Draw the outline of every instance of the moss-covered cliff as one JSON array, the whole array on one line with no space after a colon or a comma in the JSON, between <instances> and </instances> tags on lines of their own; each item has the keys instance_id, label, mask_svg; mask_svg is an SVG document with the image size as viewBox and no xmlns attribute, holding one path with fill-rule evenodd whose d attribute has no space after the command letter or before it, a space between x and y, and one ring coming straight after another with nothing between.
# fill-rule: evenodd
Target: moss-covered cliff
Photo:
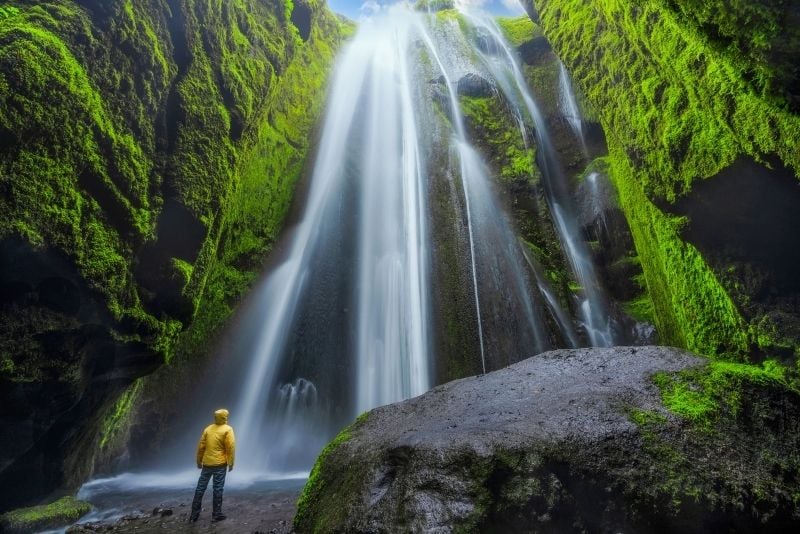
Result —
<instances>
[{"instance_id":1,"label":"moss-covered cliff","mask_svg":"<svg viewBox=\"0 0 800 534\"><path fill-rule=\"evenodd\" d=\"M0 377L3 427L20 429L0 442L0 472L4 481L1 509L87 477L98 442L107 440L138 389L117 400L137 378L154 370L178 351L201 346L229 315L234 304L252 283L286 213L308 149L311 131L322 103L326 74L336 47L348 30L317 0L150 0L76 1L54 0L45 2L7 1L0 10Z\"/></svg>"},{"instance_id":2,"label":"moss-covered cliff","mask_svg":"<svg viewBox=\"0 0 800 534\"><path fill-rule=\"evenodd\" d=\"M795 178L800 175L800 118L797 114L798 76L796 63L788 59L800 53L797 20L800 10L796 2L695 2L691 0L649 0L644 2L540 0L534 2L545 34L590 101L605 130L609 148L608 164L635 241L662 342L709 355L736 358L782 357L791 362L800 354L800 313L797 276L796 204L800 200Z\"/></svg>"}]
</instances>

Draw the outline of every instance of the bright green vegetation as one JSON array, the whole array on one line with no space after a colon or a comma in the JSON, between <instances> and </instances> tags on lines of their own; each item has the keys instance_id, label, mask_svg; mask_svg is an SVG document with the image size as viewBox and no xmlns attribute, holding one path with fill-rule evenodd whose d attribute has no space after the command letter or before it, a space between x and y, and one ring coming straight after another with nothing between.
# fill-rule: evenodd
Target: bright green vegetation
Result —
<instances>
[{"instance_id":1,"label":"bright green vegetation","mask_svg":"<svg viewBox=\"0 0 800 534\"><path fill-rule=\"evenodd\" d=\"M142 391L143 380L139 379L122 394L113 406L110 412L103 421L99 444L101 448L105 447L115 438L120 430L125 428L134 406Z\"/></svg>"},{"instance_id":2,"label":"bright green vegetation","mask_svg":"<svg viewBox=\"0 0 800 534\"><path fill-rule=\"evenodd\" d=\"M712 177L744 153L758 159L775 153L790 167L800 171L800 152L796 150L796 141L800 135L800 118L752 91L739 65L714 49L701 34L689 28L662 2L651 0L635 5L617 0L604 0L590 5L576 0L542 1L541 17L545 32L602 117L607 135L635 160L638 181L649 196L671 200L689 190L694 179ZM589 50L595 51L597 62L586 61ZM552 19L557 3L560 15L558 22Z\"/></svg>"},{"instance_id":3,"label":"bright green vegetation","mask_svg":"<svg viewBox=\"0 0 800 534\"><path fill-rule=\"evenodd\" d=\"M724 416L736 417L741 410L743 387L751 385L772 386L797 390L797 383L791 381L785 368L776 362L768 360L760 366L722 361L712 361L705 367L689 370L676 374L661 373L654 376L654 381L661 391L662 399L666 407L673 412L690 420L700 427L710 429L715 421Z\"/></svg>"},{"instance_id":4,"label":"bright green vegetation","mask_svg":"<svg viewBox=\"0 0 800 534\"><path fill-rule=\"evenodd\" d=\"M702 0L672 0L683 23L689 23L696 29L706 34L711 45L722 54L742 72L759 94L773 98L778 104L785 99L784 86L797 76L798 70L796 59L800 44L800 26L787 23L787 12L793 7L784 2L736 0L724 3L724 8L714 3Z\"/></svg>"},{"instance_id":5,"label":"bright green vegetation","mask_svg":"<svg viewBox=\"0 0 800 534\"><path fill-rule=\"evenodd\" d=\"M741 1L722 9L714 3L649 1L634 3L612 0L587 3L576 0L544 0L537 3L545 33L598 114L606 134L610 153L608 164L635 241L661 342L688 348L704 355L744 358L769 326L757 318L744 318L731 297L731 292L696 248L682 239L683 219L667 214L661 206L689 193L695 180L712 177L744 155L761 162L773 155L800 174L800 151L796 150L800 132L800 119L769 93L772 82L783 74L769 71L769 64L753 60L777 43L771 15L765 15L761 7L746 8ZM698 29L706 23L717 26L729 44L725 47ZM694 22L689 25L680 12L690 16ZM735 29L732 20L743 23Z\"/></svg>"},{"instance_id":6,"label":"bright green vegetation","mask_svg":"<svg viewBox=\"0 0 800 534\"><path fill-rule=\"evenodd\" d=\"M775 424L776 406L783 406L780 417L792 417L800 394L797 375L774 361L766 361L761 365L754 365L712 360L705 365L675 373L658 373L653 377L667 411L631 410L629 416L638 427L643 443L643 451L653 460L651 470L655 475L654 490L671 498L670 506L678 513L687 499L697 503L714 490L723 498L737 503L741 497L735 486L742 483L751 489L754 502L769 501L776 492L785 492L785 482L775 473L795 473L800 465L800 458L796 453L796 435L793 430ZM729 478L730 488L714 489L720 476ZM731 458L719 451L739 449L747 460L734 454ZM703 465L698 465L698 457L702 463L710 462L719 464L709 473ZM675 428L675 417L687 420L691 425ZM729 504L715 503L722 508Z\"/></svg>"},{"instance_id":7,"label":"bright green vegetation","mask_svg":"<svg viewBox=\"0 0 800 534\"><path fill-rule=\"evenodd\" d=\"M89 503L77 500L71 496L67 496L47 505L36 506L12 511L0 516L0 524L5 532L34 532L63 526L76 521L90 511L92 507Z\"/></svg>"},{"instance_id":8,"label":"bright green vegetation","mask_svg":"<svg viewBox=\"0 0 800 534\"><path fill-rule=\"evenodd\" d=\"M535 165L535 149L525 146L519 131L510 114L505 108L499 95L481 97L460 96L459 101L462 112L466 116L472 139L479 145L486 146L486 151L491 157L490 164L498 170L498 176L504 181L536 179L538 171Z\"/></svg>"},{"instance_id":9,"label":"bright green vegetation","mask_svg":"<svg viewBox=\"0 0 800 534\"><path fill-rule=\"evenodd\" d=\"M662 342L682 347L707 356L725 355L735 358L747 353L749 349L746 326L730 297L695 247L681 239L680 232L683 219L663 213L646 198L626 157L617 155L613 146L609 160L611 173L619 194L620 204L628 219L642 266L649 299L652 304L655 322Z\"/></svg>"},{"instance_id":10,"label":"bright green vegetation","mask_svg":"<svg viewBox=\"0 0 800 534\"><path fill-rule=\"evenodd\" d=\"M655 324L655 317L652 299L650 297L646 290L646 285L641 285L642 293L636 298L624 303L624 307L625 311L629 316L638 321L643 321ZM643 275L637 278L643 278Z\"/></svg>"},{"instance_id":11,"label":"bright green vegetation","mask_svg":"<svg viewBox=\"0 0 800 534\"><path fill-rule=\"evenodd\" d=\"M186 378L198 364L197 360L209 351L208 341L223 327L239 302L259 276L265 259L277 237L289 208L297 181L300 177L309 154L312 129L321 112L328 73L339 42L353 29L326 12L313 27L308 42L299 44L296 54L280 77L275 76L260 110L252 120L253 126L243 132L238 160L231 169L235 185L223 210L218 236L208 249L209 265L205 267L203 293L195 298L196 313L191 324L177 338L171 353L176 359L164 372L145 379L144 395L157 395L165 405L170 405L169 396L181 394L176 388L182 383L178 376ZM104 424L103 436L124 435L124 426L130 421L113 410ZM178 273L189 272L190 265L176 261Z\"/></svg>"},{"instance_id":12,"label":"bright green vegetation","mask_svg":"<svg viewBox=\"0 0 800 534\"><path fill-rule=\"evenodd\" d=\"M495 19L497 23L510 45L517 47L541 35L541 29L531 21L529 17L524 15L517 17L499 17Z\"/></svg>"},{"instance_id":13,"label":"bright green vegetation","mask_svg":"<svg viewBox=\"0 0 800 534\"><path fill-rule=\"evenodd\" d=\"M141 146L115 116L78 57L57 32L63 27L68 33L88 24L85 13L71 3L37 5L20 11L17 16L0 19L0 61L7 67L0 76L0 122L6 135L13 134L11 147L0 155L0 187L11 192L0 197L0 238L17 234L35 246L50 245L68 252L91 287L101 293L115 319L128 317L155 333L161 331L161 325L141 308L130 266L130 244L152 238L158 201L147 194L152 186L153 161L144 154Z\"/></svg>"},{"instance_id":14,"label":"bright green vegetation","mask_svg":"<svg viewBox=\"0 0 800 534\"><path fill-rule=\"evenodd\" d=\"M321 111L328 71L340 40L350 29L332 16L320 18L313 29L308 43L301 47L281 77L277 79L266 96L262 113L255 121L256 126L245 134L246 146L242 149L240 163L235 167L238 183L225 210L226 216L220 237L225 246L219 247L216 260L207 273L207 284L193 324L181 341L179 351L190 353L202 348L208 337L219 329L232 312L235 305L260 273L263 262L277 236L290 205L295 185L303 170L311 141L310 133Z\"/></svg>"},{"instance_id":15,"label":"bright green vegetation","mask_svg":"<svg viewBox=\"0 0 800 534\"><path fill-rule=\"evenodd\" d=\"M562 248L551 222L548 209L539 184L541 175L537 165L535 145L526 146L516 121L508 105L500 94L495 93L488 96L459 96L459 102L471 140L482 153L493 172L506 187L507 197L512 209L520 236L526 244L531 258L540 265L563 304L569 306L569 294L580 289L576 287L562 252ZM528 124L528 132L533 128Z\"/></svg>"},{"instance_id":16,"label":"bright green vegetation","mask_svg":"<svg viewBox=\"0 0 800 534\"><path fill-rule=\"evenodd\" d=\"M276 236L307 153L308 135L320 110L326 75L335 47L347 29L327 11L318 18L307 43L288 20L294 4L287 2L285 12L246 0L223 3L205 2L179 16L185 35L169 32L158 12L130 1L115 3L107 32L96 34L90 13L70 2L54 0L33 5L5 6L0 16L0 124L11 145L0 156L0 188L9 193L0 197L0 239L17 235L34 247L56 247L74 262L81 277L100 294L114 320L126 324L124 335L138 337L170 358L176 333L190 322L202 301L223 301L229 309L214 313L221 319L254 278L262 258ZM164 287L174 287L178 299L189 304L189 313L172 318L145 300L133 266L160 246L158 220L166 199L181 205L203 230L204 237L185 237L196 252L173 257L162 267ZM161 124L159 116L168 100L173 109ZM184 50L183 38L192 44Z\"/></svg>"}]
</instances>

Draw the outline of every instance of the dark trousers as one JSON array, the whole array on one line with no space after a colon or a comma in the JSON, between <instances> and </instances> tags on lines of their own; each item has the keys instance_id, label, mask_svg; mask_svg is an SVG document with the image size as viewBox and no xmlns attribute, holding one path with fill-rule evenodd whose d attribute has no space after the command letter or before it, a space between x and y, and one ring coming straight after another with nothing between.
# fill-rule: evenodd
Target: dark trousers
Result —
<instances>
[{"instance_id":1,"label":"dark trousers","mask_svg":"<svg viewBox=\"0 0 800 534\"><path fill-rule=\"evenodd\" d=\"M207 488L209 481L213 475L213 507L212 518L222 514L222 503L224 486L227 470L227 465L214 467L203 467L199 478L192 505L192 517L196 518L199 514L203 496Z\"/></svg>"}]
</instances>

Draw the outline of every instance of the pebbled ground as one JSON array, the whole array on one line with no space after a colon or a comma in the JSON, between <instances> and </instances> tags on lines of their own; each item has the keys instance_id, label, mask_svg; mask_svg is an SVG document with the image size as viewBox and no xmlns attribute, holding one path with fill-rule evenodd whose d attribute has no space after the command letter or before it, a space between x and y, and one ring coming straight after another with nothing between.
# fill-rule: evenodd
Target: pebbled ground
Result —
<instances>
[{"instance_id":1,"label":"pebbled ground","mask_svg":"<svg viewBox=\"0 0 800 534\"><path fill-rule=\"evenodd\" d=\"M192 495L191 491L169 490L135 491L127 493L118 500L114 496L114 501L124 507L124 517L93 521L88 517L89 522L67 528L67 533L107 532L144 534L150 532L179 533L260 534L284 534L292 531L292 522L300 489L298 485L293 488L266 490L230 489L225 492L223 509L228 519L218 522L211 522L211 502L210 487L204 499L203 510L197 523L189 523L188 518ZM172 511L162 517L161 511ZM154 509L160 510L154 516Z\"/></svg>"}]
</instances>

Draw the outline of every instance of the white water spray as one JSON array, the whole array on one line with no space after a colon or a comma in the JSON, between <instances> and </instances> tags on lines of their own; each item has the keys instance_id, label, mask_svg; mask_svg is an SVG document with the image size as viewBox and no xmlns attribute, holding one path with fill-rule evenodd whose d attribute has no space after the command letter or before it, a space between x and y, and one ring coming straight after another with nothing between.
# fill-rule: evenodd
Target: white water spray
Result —
<instances>
[{"instance_id":1,"label":"white water spray","mask_svg":"<svg viewBox=\"0 0 800 534\"><path fill-rule=\"evenodd\" d=\"M573 132L581 147L584 156L588 157L588 150L584 130L584 123L577 101L569 74L563 62L559 61L559 76L560 106L562 114L567 120Z\"/></svg>"}]
</instances>

